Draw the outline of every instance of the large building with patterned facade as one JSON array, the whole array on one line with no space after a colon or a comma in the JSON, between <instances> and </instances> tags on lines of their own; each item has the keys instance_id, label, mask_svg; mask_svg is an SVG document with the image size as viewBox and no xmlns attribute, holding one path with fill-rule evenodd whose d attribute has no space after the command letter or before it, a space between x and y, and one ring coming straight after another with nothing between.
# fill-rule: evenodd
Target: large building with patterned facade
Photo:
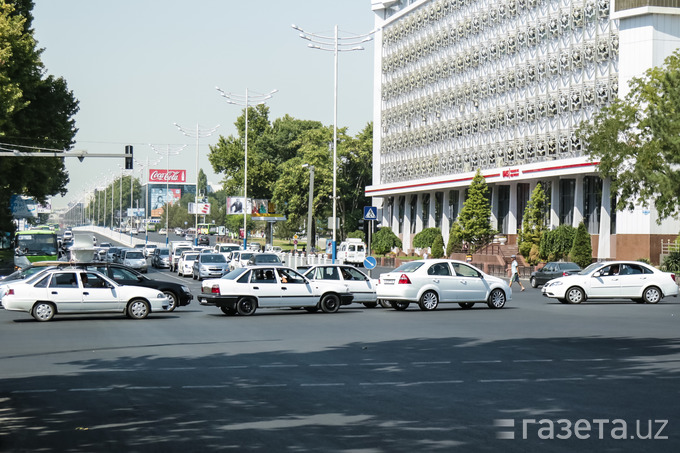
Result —
<instances>
[{"instance_id":1,"label":"large building with patterned facade","mask_svg":"<svg viewBox=\"0 0 680 453\"><path fill-rule=\"evenodd\" d=\"M492 221L496 229L515 240L529 196L540 181L550 200L550 226L585 223L593 238L596 258L657 258L661 240L678 235L680 223L669 219L659 225L654 212L642 207L631 212L611 210L616 200L609 183L597 174L597 163L589 160L584 146L575 133L577 126L627 91L629 78L642 75L646 69L658 65L680 45L680 0L481 0L371 0L377 27L374 76L374 183L365 190L382 209L382 226L390 226L403 242L405 251L411 249L413 235L427 227L441 227L446 242L450 225L460 212L472 177L479 168L491 189Z\"/></svg>"}]
</instances>

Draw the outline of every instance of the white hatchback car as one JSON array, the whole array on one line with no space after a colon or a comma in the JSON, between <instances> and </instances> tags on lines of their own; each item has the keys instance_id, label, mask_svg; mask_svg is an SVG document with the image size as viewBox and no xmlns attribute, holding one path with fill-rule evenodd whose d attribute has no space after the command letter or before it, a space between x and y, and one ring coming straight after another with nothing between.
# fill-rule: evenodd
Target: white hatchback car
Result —
<instances>
[{"instance_id":1,"label":"white hatchback car","mask_svg":"<svg viewBox=\"0 0 680 453\"><path fill-rule=\"evenodd\" d=\"M373 308L377 306L377 296L376 292L377 280L372 279L354 267L349 265L329 264L325 265L316 265L304 272L304 276L313 281L325 280L344 284L354 296L353 302L358 303L362 303L365 307Z\"/></svg>"},{"instance_id":2,"label":"white hatchback car","mask_svg":"<svg viewBox=\"0 0 680 453\"><path fill-rule=\"evenodd\" d=\"M57 314L124 313L130 318L139 319L146 318L149 313L167 310L170 302L165 294L155 289L137 286L121 285L98 272L71 268L65 269L50 269L38 274L27 280L10 284L3 298L3 305L6 310L29 312L37 321L49 321Z\"/></svg>"},{"instance_id":3,"label":"white hatchback car","mask_svg":"<svg viewBox=\"0 0 680 453\"><path fill-rule=\"evenodd\" d=\"M561 277L549 281L542 287L542 294L547 297L556 299L563 303L578 304L589 299L631 299L638 303L657 304L663 297L670 296L677 297L679 291L674 274L661 271L645 263L634 261L611 261L592 264L579 273Z\"/></svg>"},{"instance_id":4,"label":"white hatchback car","mask_svg":"<svg viewBox=\"0 0 680 453\"><path fill-rule=\"evenodd\" d=\"M500 278L489 275L471 265L461 261L445 259L431 259L407 262L391 272L381 275L376 289L378 299L388 301L392 307L398 310L406 310L411 302L417 303L422 310L433 310L441 303L457 303L463 308L470 308L476 303L485 303L491 308L501 308L512 299L512 291L507 282Z\"/></svg>"},{"instance_id":5,"label":"white hatchback car","mask_svg":"<svg viewBox=\"0 0 680 453\"><path fill-rule=\"evenodd\" d=\"M178 276L182 276L184 277L193 275L193 266L195 262L199 255L199 251L184 251L181 255L177 264L177 268Z\"/></svg>"}]
</instances>

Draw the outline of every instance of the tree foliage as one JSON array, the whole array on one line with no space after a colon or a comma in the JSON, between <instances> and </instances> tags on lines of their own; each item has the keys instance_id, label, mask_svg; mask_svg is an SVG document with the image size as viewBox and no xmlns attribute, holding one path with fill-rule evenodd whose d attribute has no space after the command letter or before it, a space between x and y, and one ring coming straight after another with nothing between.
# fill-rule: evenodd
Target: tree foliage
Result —
<instances>
[{"instance_id":1,"label":"tree foliage","mask_svg":"<svg viewBox=\"0 0 680 453\"><path fill-rule=\"evenodd\" d=\"M582 221L577 228L575 233L572 247L569 255L571 260L582 268L586 267L592 263L592 247L590 235L585 225Z\"/></svg>"},{"instance_id":2,"label":"tree foliage","mask_svg":"<svg viewBox=\"0 0 680 453\"><path fill-rule=\"evenodd\" d=\"M373 235L371 245L372 250L377 254L384 255L390 252L394 248L402 248L402 241L394 233L390 227L382 227Z\"/></svg>"},{"instance_id":3,"label":"tree foliage","mask_svg":"<svg viewBox=\"0 0 680 453\"><path fill-rule=\"evenodd\" d=\"M29 0L6 1L0 0L0 142L18 147L22 150L31 151L38 148L64 150L71 149L77 131L73 117L78 112L78 103L64 80L47 74L40 57L42 50L37 48L32 27L32 16L33 2ZM66 185L69 179L62 158L1 157L0 162L0 230L12 231L13 227L9 203L11 195L24 195L33 197L42 202L49 196L66 193Z\"/></svg>"},{"instance_id":4,"label":"tree foliage","mask_svg":"<svg viewBox=\"0 0 680 453\"><path fill-rule=\"evenodd\" d=\"M461 250L463 242L463 232L460 224L456 219L451 226L449 233L449 237L446 250L446 255L450 257L452 254L457 252Z\"/></svg>"},{"instance_id":5,"label":"tree foliage","mask_svg":"<svg viewBox=\"0 0 680 453\"><path fill-rule=\"evenodd\" d=\"M591 159L599 162L599 171L602 176L612 178L612 192L618 194L617 210L632 209L637 205L649 206L652 202L659 215L658 221L677 214L680 203L680 136L680 50L677 50L666 59L663 67L657 67L647 70L644 76L631 81L629 94L623 100L617 100L609 106L601 110L592 123L585 123L578 129L578 135L584 139Z\"/></svg>"},{"instance_id":6,"label":"tree foliage","mask_svg":"<svg viewBox=\"0 0 680 453\"><path fill-rule=\"evenodd\" d=\"M472 251L478 247L482 246L488 243L494 232L490 222L491 214L491 208L488 195L489 189L487 184L479 169L478 169L469 188L468 195L464 203L459 216L458 221L461 227L463 240L469 243Z\"/></svg>"},{"instance_id":7,"label":"tree foliage","mask_svg":"<svg viewBox=\"0 0 680 453\"><path fill-rule=\"evenodd\" d=\"M525 257L529 263L534 265L538 263L538 253L534 254L534 259L530 258L532 247L536 246L537 250L542 237L546 229L545 215L547 202L546 195L540 183L538 183L532 193L525 209L521 228L519 243L519 253Z\"/></svg>"},{"instance_id":8,"label":"tree foliage","mask_svg":"<svg viewBox=\"0 0 680 453\"><path fill-rule=\"evenodd\" d=\"M444 245L443 238L441 232L438 232L438 234L435 238L432 244L431 249L431 254L432 258L442 258L444 255Z\"/></svg>"},{"instance_id":9,"label":"tree foliage","mask_svg":"<svg viewBox=\"0 0 680 453\"><path fill-rule=\"evenodd\" d=\"M557 261L567 259L573 245L576 229L570 225L566 224L562 224L553 230L545 231L541 239L539 251L539 255L541 259L549 261Z\"/></svg>"},{"instance_id":10,"label":"tree foliage","mask_svg":"<svg viewBox=\"0 0 680 453\"><path fill-rule=\"evenodd\" d=\"M439 236L441 236L441 230L438 228L431 227L433 228L426 228L421 231L414 236L413 241L413 246L416 248L425 248L432 247L435 239Z\"/></svg>"}]
</instances>

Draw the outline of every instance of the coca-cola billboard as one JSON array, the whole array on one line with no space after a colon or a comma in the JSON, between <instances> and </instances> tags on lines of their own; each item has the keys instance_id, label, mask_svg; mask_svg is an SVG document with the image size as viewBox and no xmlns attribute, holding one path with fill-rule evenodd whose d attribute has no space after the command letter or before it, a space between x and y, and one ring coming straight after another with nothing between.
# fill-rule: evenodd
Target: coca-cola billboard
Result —
<instances>
[{"instance_id":1,"label":"coca-cola billboard","mask_svg":"<svg viewBox=\"0 0 680 453\"><path fill-rule=\"evenodd\" d=\"M149 169L149 183L186 183L186 170L171 170Z\"/></svg>"}]
</instances>

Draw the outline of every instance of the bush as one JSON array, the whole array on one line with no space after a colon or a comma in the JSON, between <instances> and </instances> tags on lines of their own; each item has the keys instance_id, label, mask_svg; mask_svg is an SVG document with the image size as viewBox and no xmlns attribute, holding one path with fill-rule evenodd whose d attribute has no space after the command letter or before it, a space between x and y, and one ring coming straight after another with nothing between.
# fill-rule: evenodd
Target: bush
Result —
<instances>
[{"instance_id":1,"label":"bush","mask_svg":"<svg viewBox=\"0 0 680 453\"><path fill-rule=\"evenodd\" d=\"M415 235L413 239L413 248L425 248L432 247L434 241L438 236L441 237L441 230L438 228L426 228L420 232Z\"/></svg>"},{"instance_id":2,"label":"bush","mask_svg":"<svg viewBox=\"0 0 680 453\"><path fill-rule=\"evenodd\" d=\"M661 266L661 270L668 272L680 272L680 251L671 251L668 256L666 256Z\"/></svg>"},{"instance_id":3,"label":"bush","mask_svg":"<svg viewBox=\"0 0 680 453\"><path fill-rule=\"evenodd\" d=\"M431 249L432 258L440 258L444 257L444 244L442 234L441 236L441 232L434 240Z\"/></svg>"},{"instance_id":4,"label":"bush","mask_svg":"<svg viewBox=\"0 0 680 453\"><path fill-rule=\"evenodd\" d=\"M540 242L540 249L539 254L541 259L548 261L558 261L567 259L573 245L576 229L570 225L564 224L553 230L544 232Z\"/></svg>"},{"instance_id":5,"label":"bush","mask_svg":"<svg viewBox=\"0 0 680 453\"><path fill-rule=\"evenodd\" d=\"M449 237L446 250L446 255L449 256L458 251L461 250L463 241L463 234L461 226L456 220L452 225L449 232Z\"/></svg>"},{"instance_id":6,"label":"bush","mask_svg":"<svg viewBox=\"0 0 680 453\"><path fill-rule=\"evenodd\" d=\"M396 247L401 248L402 246L402 242L394 233L390 227L381 227L373 236L371 246L372 250L377 254L384 255L390 252L392 248Z\"/></svg>"},{"instance_id":7,"label":"bush","mask_svg":"<svg viewBox=\"0 0 680 453\"><path fill-rule=\"evenodd\" d=\"M365 242L365 236L364 232L360 230L356 230L356 231L348 233L347 236L347 238L356 238L360 239Z\"/></svg>"},{"instance_id":8,"label":"bush","mask_svg":"<svg viewBox=\"0 0 680 453\"><path fill-rule=\"evenodd\" d=\"M571 260L583 268L586 267L592 263L592 248L590 236L583 222L581 222L576 230L572 247L569 255Z\"/></svg>"}]
</instances>

